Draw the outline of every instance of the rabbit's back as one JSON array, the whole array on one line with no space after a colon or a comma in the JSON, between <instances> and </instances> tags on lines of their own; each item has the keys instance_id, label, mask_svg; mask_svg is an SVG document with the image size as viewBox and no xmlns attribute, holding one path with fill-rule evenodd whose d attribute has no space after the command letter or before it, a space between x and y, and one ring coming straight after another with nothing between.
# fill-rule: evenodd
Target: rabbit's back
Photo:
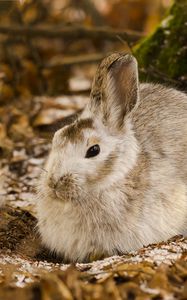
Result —
<instances>
[{"instance_id":1,"label":"rabbit's back","mask_svg":"<svg viewBox=\"0 0 187 300\"><path fill-rule=\"evenodd\" d=\"M150 242L164 239L176 234L187 234L187 220L187 97L185 94L173 89L166 88L160 85L146 84L140 84L140 99L139 103L132 113L132 123L135 135L139 144L140 151L136 166L131 171L126 179L125 189L129 199L133 199L133 209L137 208L137 219L139 219L139 228L143 228L144 236L151 237Z\"/></svg>"},{"instance_id":2,"label":"rabbit's back","mask_svg":"<svg viewBox=\"0 0 187 300\"><path fill-rule=\"evenodd\" d=\"M165 87L160 85L146 84L140 84L140 101L138 107L134 111L132 117L132 121L136 137L144 153L146 153L153 161L164 160L168 161L177 169L181 176L185 176L187 181L187 95L174 89Z\"/></svg>"}]
</instances>

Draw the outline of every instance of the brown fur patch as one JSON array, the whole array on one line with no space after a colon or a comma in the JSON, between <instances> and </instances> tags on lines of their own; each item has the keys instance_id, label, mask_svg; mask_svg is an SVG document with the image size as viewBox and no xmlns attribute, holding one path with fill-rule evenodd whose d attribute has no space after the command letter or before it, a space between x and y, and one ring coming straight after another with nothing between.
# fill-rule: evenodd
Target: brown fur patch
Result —
<instances>
[{"instance_id":1,"label":"brown fur patch","mask_svg":"<svg viewBox=\"0 0 187 300\"><path fill-rule=\"evenodd\" d=\"M93 184L97 183L101 181L108 175L112 173L113 169L113 167L117 158L116 151L112 151L114 152L111 152L101 165L100 165L98 169L96 171L94 176L94 174L89 176L87 180L87 181L89 184Z\"/></svg>"},{"instance_id":2,"label":"brown fur patch","mask_svg":"<svg viewBox=\"0 0 187 300\"><path fill-rule=\"evenodd\" d=\"M138 158L137 163L129 173L127 177L126 178L125 186L126 194L127 194L129 199L135 199L137 195L134 194L138 191L143 196L144 190L145 192L148 188L150 183L149 174L150 163L149 159L148 154L141 152L143 153L140 153ZM137 200L139 200L139 194Z\"/></svg>"},{"instance_id":3,"label":"brown fur patch","mask_svg":"<svg viewBox=\"0 0 187 300\"><path fill-rule=\"evenodd\" d=\"M86 118L88 119L81 119L76 121L72 124L68 126L68 127L64 129L63 133L63 137L66 137L67 140L73 142L82 141L83 139L83 134L82 130L87 129L93 129L93 120L90 118Z\"/></svg>"},{"instance_id":4,"label":"brown fur patch","mask_svg":"<svg viewBox=\"0 0 187 300\"><path fill-rule=\"evenodd\" d=\"M126 203L126 210L132 215L137 215L137 218L141 212L142 204L143 206L142 202L145 196L145 194L150 188L150 174L149 176L150 168L150 159L148 154L144 152L143 152L141 153L140 153L137 160L137 164L134 166L125 179L125 183L123 186L121 181L120 183L119 181L119 188L125 195L128 200L128 206Z\"/></svg>"},{"instance_id":5,"label":"brown fur patch","mask_svg":"<svg viewBox=\"0 0 187 300\"><path fill-rule=\"evenodd\" d=\"M92 147L90 146L98 144L101 142L101 139L95 136L94 136L90 138L89 137L87 144L88 147Z\"/></svg>"}]
</instances>

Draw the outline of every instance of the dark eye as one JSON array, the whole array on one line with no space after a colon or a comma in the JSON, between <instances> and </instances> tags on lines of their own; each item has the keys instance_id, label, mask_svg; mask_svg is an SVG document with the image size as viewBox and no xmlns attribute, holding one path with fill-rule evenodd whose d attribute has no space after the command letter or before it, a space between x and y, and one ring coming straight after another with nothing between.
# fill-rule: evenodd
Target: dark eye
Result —
<instances>
[{"instance_id":1,"label":"dark eye","mask_svg":"<svg viewBox=\"0 0 187 300\"><path fill-rule=\"evenodd\" d=\"M96 156L100 153L100 148L98 144L95 145L91 147L87 150L86 155L85 157L88 158Z\"/></svg>"}]
</instances>

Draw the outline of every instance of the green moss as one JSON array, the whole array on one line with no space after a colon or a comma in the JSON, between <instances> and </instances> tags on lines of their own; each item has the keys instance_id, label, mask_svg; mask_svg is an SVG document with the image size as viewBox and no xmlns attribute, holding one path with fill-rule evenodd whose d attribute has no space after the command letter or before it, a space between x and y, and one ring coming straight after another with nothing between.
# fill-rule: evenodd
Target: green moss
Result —
<instances>
[{"instance_id":1,"label":"green moss","mask_svg":"<svg viewBox=\"0 0 187 300\"><path fill-rule=\"evenodd\" d=\"M187 0L176 0L167 14L165 18L158 27L152 35L140 42L141 43L134 48L134 53L138 60L140 69L140 78L146 80L152 80L161 81L165 81L165 78L173 79L182 82L183 78L187 78Z\"/></svg>"}]
</instances>

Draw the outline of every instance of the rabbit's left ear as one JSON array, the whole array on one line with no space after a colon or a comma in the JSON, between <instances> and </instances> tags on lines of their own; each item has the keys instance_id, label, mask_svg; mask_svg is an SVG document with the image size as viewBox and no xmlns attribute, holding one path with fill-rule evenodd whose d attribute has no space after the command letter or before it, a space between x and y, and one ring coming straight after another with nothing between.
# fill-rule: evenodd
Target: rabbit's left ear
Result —
<instances>
[{"instance_id":1,"label":"rabbit's left ear","mask_svg":"<svg viewBox=\"0 0 187 300\"><path fill-rule=\"evenodd\" d=\"M115 53L104 60L103 61L98 69L92 89L91 97L91 101L94 107L99 109L102 116L103 122L108 126L118 130L123 127L124 118L134 107L137 102L139 98L139 85L138 74L137 61L133 56L129 54L123 55Z\"/></svg>"}]
</instances>

